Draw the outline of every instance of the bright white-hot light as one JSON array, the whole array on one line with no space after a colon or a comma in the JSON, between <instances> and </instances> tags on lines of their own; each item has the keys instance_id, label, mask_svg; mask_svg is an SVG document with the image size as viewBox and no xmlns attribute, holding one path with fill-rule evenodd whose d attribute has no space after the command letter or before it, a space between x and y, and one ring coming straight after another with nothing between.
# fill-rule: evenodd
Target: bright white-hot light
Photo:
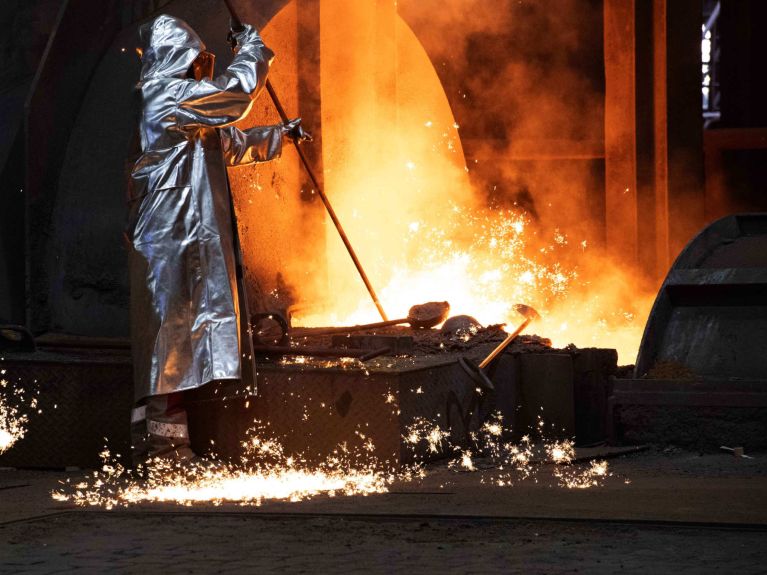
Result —
<instances>
[{"instance_id":1,"label":"bright white-hot light","mask_svg":"<svg viewBox=\"0 0 767 575\"><path fill-rule=\"evenodd\" d=\"M29 422L29 414L37 410L37 399L36 394L29 393L20 385L13 386L7 379L1 377L5 373L3 369L0 373L0 454L5 452L25 436Z\"/></svg>"},{"instance_id":2,"label":"bright white-hot light","mask_svg":"<svg viewBox=\"0 0 767 575\"><path fill-rule=\"evenodd\" d=\"M503 323L517 325L520 319L512 305L523 302L538 310L542 317L527 330L551 339L554 346L563 347L571 343L581 347L608 347L617 349L622 362L634 362L653 295L638 290L636 280L628 273L598 258L585 269L582 263L587 244L583 241L570 241L564 232L556 231L548 239L537 235L527 215L513 210L475 211L453 204L443 207L443 217L437 226L430 224L427 216L407 220L402 234L395 237L404 242L394 254L390 253L385 260L385 281L375 281L379 298L390 317L405 317L412 305L429 301L449 301L452 315L467 314L486 325ZM358 278L350 277L339 289L353 291L355 296L334 297L326 312L293 315L296 325L351 325L380 320Z\"/></svg>"},{"instance_id":3,"label":"bright white-hot light","mask_svg":"<svg viewBox=\"0 0 767 575\"><path fill-rule=\"evenodd\" d=\"M522 283L531 285L535 282L535 277L532 271L528 270L522 273L519 277L519 281Z\"/></svg>"},{"instance_id":4,"label":"bright white-hot light","mask_svg":"<svg viewBox=\"0 0 767 575\"><path fill-rule=\"evenodd\" d=\"M70 485L52 494L55 500L72 502L79 505L95 505L109 508L150 501L189 504L200 502L214 503L233 502L245 505L260 505L267 500L298 501L321 494L330 495L362 495L385 492L392 478L380 468L378 461L370 455L372 444L367 440L359 450L351 450L342 444L319 464L309 465L302 456L288 455L284 453L281 443L263 434L264 429L251 430L251 437L243 443L243 455L236 464L215 464L203 461L187 463L156 459L146 466L147 476L145 480L135 480L105 448L101 455L105 465L90 480Z\"/></svg>"},{"instance_id":5,"label":"bright white-hot light","mask_svg":"<svg viewBox=\"0 0 767 575\"><path fill-rule=\"evenodd\" d=\"M16 438L9 430L4 428L0 428L0 453L6 450L16 442Z\"/></svg>"},{"instance_id":6,"label":"bright white-hot light","mask_svg":"<svg viewBox=\"0 0 767 575\"><path fill-rule=\"evenodd\" d=\"M343 443L319 464L309 464L303 455L286 455L280 442L265 435L262 427L243 443L244 452L239 462L230 464L201 462L186 465L156 459L146 470L146 479L138 480L117 462L106 448L101 454L104 463L102 470L77 483L68 484L52 494L54 500L109 508L145 502L169 502L187 505L201 502L217 504L232 502L242 505L260 505L269 499L295 502L316 496L367 495L386 492L394 481L403 482L418 481L427 475L422 465L404 466L397 472L383 471L376 457L372 440L359 430L356 434L363 442L362 448L350 449ZM475 447L469 450L451 442L449 431L424 418L415 418L401 437L405 446L413 451L416 461L441 453L454 456L447 466L455 471L477 473L484 467L493 470L489 475L481 477L480 481L503 487L510 487L522 481L541 481L541 463L554 463L552 486L582 489L601 486L610 475L606 461L593 461L587 466L573 464L575 451L572 441L548 441L543 434L537 445L529 434L516 443L507 440L511 430L504 427L502 415L495 413L471 436ZM544 421L540 418L533 430L536 435L545 431ZM481 458L489 458L491 466L478 466Z\"/></svg>"}]
</instances>

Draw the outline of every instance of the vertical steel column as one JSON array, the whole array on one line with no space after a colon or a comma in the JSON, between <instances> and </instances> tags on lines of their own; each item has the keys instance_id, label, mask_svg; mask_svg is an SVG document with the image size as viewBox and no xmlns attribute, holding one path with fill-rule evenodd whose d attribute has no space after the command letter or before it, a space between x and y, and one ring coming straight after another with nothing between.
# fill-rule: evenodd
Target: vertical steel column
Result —
<instances>
[{"instance_id":1,"label":"vertical steel column","mask_svg":"<svg viewBox=\"0 0 767 575\"><path fill-rule=\"evenodd\" d=\"M638 211L637 198L635 63L635 0L604 0L605 113L605 174L606 236L608 252L625 263L635 265L638 260Z\"/></svg>"},{"instance_id":2,"label":"vertical steel column","mask_svg":"<svg viewBox=\"0 0 767 575\"><path fill-rule=\"evenodd\" d=\"M653 150L655 213L655 253L656 257L654 273L655 278L663 279L671 263L669 247L668 175L668 138L667 134L668 122L667 89L667 27L666 16L667 0L652 0L651 15L652 19L653 103Z\"/></svg>"}]
</instances>

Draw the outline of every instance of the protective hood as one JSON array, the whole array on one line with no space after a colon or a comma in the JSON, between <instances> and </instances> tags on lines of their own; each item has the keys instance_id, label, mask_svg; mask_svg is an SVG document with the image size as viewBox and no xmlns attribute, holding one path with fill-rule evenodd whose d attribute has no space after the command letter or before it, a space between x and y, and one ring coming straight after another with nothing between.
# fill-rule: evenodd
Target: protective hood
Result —
<instances>
[{"instance_id":1,"label":"protective hood","mask_svg":"<svg viewBox=\"0 0 767 575\"><path fill-rule=\"evenodd\" d=\"M204 44L191 27L182 20L168 15L161 15L153 21L142 26L139 31L143 51L141 77L142 82L152 78L169 77L184 77L193 61L205 48Z\"/></svg>"}]
</instances>

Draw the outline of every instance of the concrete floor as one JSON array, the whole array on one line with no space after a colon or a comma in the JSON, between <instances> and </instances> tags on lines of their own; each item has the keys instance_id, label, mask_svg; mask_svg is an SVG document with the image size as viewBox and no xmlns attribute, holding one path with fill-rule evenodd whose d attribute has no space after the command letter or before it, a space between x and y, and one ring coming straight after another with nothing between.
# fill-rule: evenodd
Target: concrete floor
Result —
<instances>
[{"instance_id":1,"label":"concrete floor","mask_svg":"<svg viewBox=\"0 0 767 575\"><path fill-rule=\"evenodd\" d=\"M483 484L494 469L459 474L442 465L432 465L423 481L391 485L390 493L365 497L320 497L297 503L270 501L259 507L197 505L190 507L148 504L110 511L96 508L82 509L53 501L48 494L65 478L79 473L0 470L0 573L49 573L74 570L133 572L225 572L229 571L294 572L515 572L534 573L607 572L767 573L767 454L754 454L755 459L740 459L724 453L703 455L680 451L649 451L610 460L612 475L601 488L572 490L551 486L551 466L541 466L537 483L523 482L513 487L500 488Z\"/></svg>"}]
</instances>

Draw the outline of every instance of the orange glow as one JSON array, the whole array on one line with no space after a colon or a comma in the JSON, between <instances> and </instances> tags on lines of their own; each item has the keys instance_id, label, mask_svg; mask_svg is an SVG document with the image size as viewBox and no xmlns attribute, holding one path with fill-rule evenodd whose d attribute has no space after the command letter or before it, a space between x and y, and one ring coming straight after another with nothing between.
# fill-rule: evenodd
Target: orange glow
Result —
<instances>
[{"instance_id":1,"label":"orange glow","mask_svg":"<svg viewBox=\"0 0 767 575\"><path fill-rule=\"evenodd\" d=\"M389 317L405 317L412 304L449 300L452 314L469 314L484 324L504 323L513 327L522 321L511 307L520 302L536 307L543 318L529 329L558 346L618 348L621 364L634 362L654 294L640 287L633 272L606 259L598 248L592 248L582 228L561 229L536 220L518 206L490 209L481 194L472 188L457 124L434 66L415 35L397 12L396 3L320 1L320 80L322 143L325 192L330 199ZM292 151L288 149L280 166L255 168L256 177L240 174L236 178L258 191L239 207L248 222L243 236L257 248L247 252L248 266L261 269L259 278L279 301L279 288L269 277L278 268L296 305L293 324L308 326L347 325L380 319L336 231L316 201L312 210L277 189L270 208L258 182L269 180L270 169L279 172L275 185L301 179ZM296 12L292 2L264 30L265 39L288 52L287 62L274 64L275 83L294 69L295 50L286 39L294 35ZM558 182L545 201L561 197L562 212L570 208L576 183L564 169L560 175L524 174ZM278 235L260 215L266 211L280 220ZM294 89L277 86L292 100ZM274 248L261 248L275 236Z\"/></svg>"},{"instance_id":2,"label":"orange glow","mask_svg":"<svg viewBox=\"0 0 767 575\"><path fill-rule=\"evenodd\" d=\"M61 489L52 493L54 500L70 501L78 505L102 506L108 509L144 502L171 502L188 505L198 502L211 502L217 505L227 502L258 506L269 499L295 502L319 495L363 495L386 492L394 476L378 470L378 463L372 455L373 445L366 445L356 452L348 449L344 443L317 465L309 466L301 455L285 455L281 444L268 434L265 427L250 429L248 439L242 443L243 454L237 463L225 464L202 460L188 463L156 458L144 468L145 479L137 480L106 447L101 454L104 464L101 470L75 483L66 482ZM416 478L412 473L403 472L402 478Z\"/></svg>"},{"instance_id":3,"label":"orange glow","mask_svg":"<svg viewBox=\"0 0 767 575\"><path fill-rule=\"evenodd\" d=\"M421 464L406 466L397 471L385 471L374 457L375 447L370 438L355 452L342 443L318 465L308 465L305 455L286 455L280 442L269 435L266 427L251 429L248 439L242 443L243 453L239 461L227 464L207 462L180 463L157 458L143 469L145 478L139 481L106 447L101 454L104 464L101 469L80 480L63 482L61 488L51 493L53 500L84 506L100 506L108 509L146 502L169 502L188 506L197 503L234 504L258 506L269 500L297 502L317 496L368 495L388 492L394 481L403 484L424 479L429 474ZM551 441L544 436L544 422L540 418L534 431L539 440L535 444L527 434L517 444L502 439L512 431L503 425L502 415L494 413L472 437L477 450L471 451L451 443L450 432L420 417L406 428L401 438L405 446L418 452L420 446L428 447L428 453L452 456L447 467L455 471L478 473L480 482L509 488L527 480L553 487L582 489L602 486L612 475L605 461L593 461L586 467L575 463L575 449L572 441ZM550 478L543 477L540 463L557 464ZM476 465L477 457L492 463L488 472Z\"/></svg>"}]
</instances>

